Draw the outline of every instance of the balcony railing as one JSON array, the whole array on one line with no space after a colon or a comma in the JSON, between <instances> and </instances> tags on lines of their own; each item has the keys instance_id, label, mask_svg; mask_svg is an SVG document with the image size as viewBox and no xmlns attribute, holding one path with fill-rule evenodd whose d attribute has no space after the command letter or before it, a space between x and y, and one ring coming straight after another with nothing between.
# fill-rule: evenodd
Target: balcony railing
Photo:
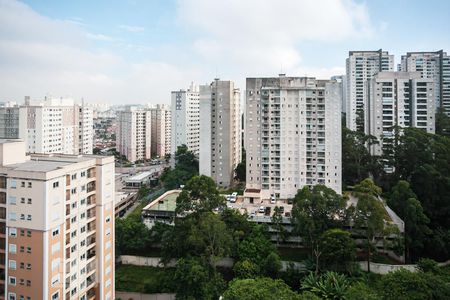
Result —
<instances>
[{"instance_id":1,"label":"balcony railing","mask_svg":"<svg viewBox=\"0 0 450 300\"><path fill-rule=\"evenodd\" d=\"M6 189L6 184L7 186L6 181L6 177L2 176L0 178L0 188L5 189Z\"/></svg>"},{"instance_id":2,"label":"balcony railing","mask_svg":"<svg viewBox=\"0 0 450 300\"><path fill-rule=\"evenodd\" d=\"M6 193L4 192L0 192L0 204L6 204Z\"/></svg>"}]
</instances>

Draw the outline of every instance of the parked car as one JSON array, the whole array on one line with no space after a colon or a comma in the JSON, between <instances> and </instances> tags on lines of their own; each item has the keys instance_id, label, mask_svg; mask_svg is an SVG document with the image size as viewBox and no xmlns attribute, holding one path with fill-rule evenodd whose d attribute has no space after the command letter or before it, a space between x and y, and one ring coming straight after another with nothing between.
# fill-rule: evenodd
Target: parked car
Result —
<instances>
[{"instance_id":1,"label":"parked car","mask_svg":"<svg viewBox=\"0 0 450 300\"><path fill-rule=\"evenodd\" d=\"M264 213L265 211L265 206L260 206L259 211L260 213Z\"/></svg>"},{"instance_id":2,"label":"parked car","mask_svg":"<svg viewBox=\"0 0 450 300\"><path fill-rule=\"evenodd\" d=\"M275 194L272 194L271 197L271 201L270 199L271 204L275 204L276 203L276 199Z\"/></svg>"}]
</instances>

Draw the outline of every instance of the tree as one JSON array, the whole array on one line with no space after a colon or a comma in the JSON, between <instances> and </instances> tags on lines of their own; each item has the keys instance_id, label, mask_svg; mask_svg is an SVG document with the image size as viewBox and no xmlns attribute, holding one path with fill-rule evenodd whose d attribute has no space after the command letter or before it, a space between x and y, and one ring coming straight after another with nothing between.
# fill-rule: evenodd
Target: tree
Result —
<instances>
[{"instance_id":1,"label":"tree","mask_svg":"<svg viewBox=\"0 0 450 300\"><path fill-rule=\"evenodd\" d=\"M286 238L286 231L284 226L282 222L283 221L282 216L282 211L280 207L279 206L275 206L273 215L272 216L272 222L274 225L274 227L277 232L277 245L279 245L280 238L283 240L287 239Z\"/></svg>"},{"instance_id":2,"label":"tree","mask_svg":"<svg viewBox=\"0 0 450 300\"><path fill-rule=\"evenodd\" d=\"M215 183L212 178L203 175L199 176L195 176L189 180L176 200L176 214L185 214L189 212L199 213L202 212L210 212L214 209L225 205L226 202L224 197L222 197L216 187Z\"/></svg>"},{"instance_id":3,"label":"tree","mask_svg":"<svg viewBox=\"0 0 450 300\"><path fill-rule=\"evenodd\" d=\"M408 271L404 269L399 270L394 272L389 273L381 278L381 281L379 286L383 299L390 300L413 300L432 299L432 292L427 285L426 278L419 273L415 273Z\"/></svg>"},{"instance_id":4,"label":"tree","mask_svg":"<svg viewBox=\"0 0 450 300\"><path fill-rule=\"evenodd\" d=\"M341 227L344 221L345 215L345 199L333 190L323 185L316 185L311 189L307 186L298 191L294 199L292 214L292 220L295 232L300 235L305 242L306 246L310 247L312 254L316 261L316 274L319 270L319 259L322 252L319 248L318 239L327 229Z\"/></svg>"},{"instance_id":5,"label":"tree","mask_svg":"<svg viewBox=\"0 0 450 300\"><path fill-rule=\"evenodd\" d=\"M330 229L325 232L321 235L319 242L319 247L323 253L321 257L321 262L323 266L327 269L335 271L349 271L351 268L356 258L356 245L349 232L339 229Z\"/></svg>"},{"instance_id":6,"label":"tree","mask_svg":"<svg viewBox=\"0 0 450 300\"><path fill-rule=\"evenodd\" d=\"M115 223L116 253L118 255L123 255L128 254L130 255L143 253L149 245L150 237L150 232L146 226L140 219L132 218L128 217L123 219L116 219Z\"/></svg>"},{"instance_id":7,"label":"tree","mask_svg":"<svg viewBox=\"0 0 450 300\"><path fill-rule=\"evenodd\" d=\"M198 175L199 169L199 164L197 159L193 152L189 151L186 145L182 145L177 148L175 155L175 168L173 169L167 168L161 176L161 179L164 183L166 189L173 189L178 188L194 176Z\"/></svg>"},{"instance_id":8,"label":"tree","mask_svg":"<svg viewBox=\"0 0 450 300\"><path fill-rule=\"evenodd\" d=\"M302 290L311 292L318 296L321 299L345 299L345 295L350 285L350 282L345 275L332 272L326 272L325 274L319 275L311 273L303 279L301 286Z\"/></svg>"},{"instance_id":9,"label":"tree","mask_svg":"<svg viewBox=\"0 0 450 300\"><path fill-rule=\"evenodd\" d=\"M378 198L381 193L381 188L375 185L371 179L364 179L359 185L355 186L354 194L358 200L355 211L354 220L355 227L365 236L366 259L367 257L368 270L370 273L370 263L371 253L376 249L377 237L382 237L384 233L385 225L384 227L385 211L382 203Z\"/></svg>"},{"instance_id":10,"label":"tree","mask_svg":"<svg viewBox=\"0 0 450 300\"><path fill-rule=\"evenodd\" d=\"M241 182L245 182L246 180L246 153L244 148L242 151L242 159L240 163L236 166L235 173L235 179L236 179Z\"/></svg>"},{"instance_id":11,"label":"tree","mask_svg":"<svg viewBox=\"0 0 450 300\"><path fill-rule=\"evenodd\" d=\"M423 249L426 241L427 235L431 234L431 231L427 225L429 221L423 210L421 203L417 199L415 194L410 187L410 184L406 181L401 180L392 189L390 198L388 200L388 204L399 216L405 222L405 253L407 261L410 261L416 259Z\"/></svg>"},{"instance_id":12,"label":"tree","mask_svg":"<svg viewBox=\"0 0 450 300\"><path fill-rule=\"evenodd\" d=\"M435 131L436 133L437 134L445 136L450 137L450 118L447 114L445 108L441 106L437 109L435 121L436 120L435 126L436 125Z\"/></svg>"},{"instance_id":13,"label":"tree","mask_svg":"<svg viewBox=\"0 0 450 300\"><path fill-rule=\"evenodd\" d=\"M189 235L185 236L190 252L193 256L204 258L212 268L215 264L220 258L227 256L231 253L232 238L229 232L227 231L225 223L221 220L219 216L211 212L205 212L200 215L197 222L191 228Z\"/></svg>"},{"instance_id":14,"label":"tree","mask_svg":"<svg viewBox=\"0 0 450 300\"><path fill-rule=\"evenodd\" d=\"M236 278L244 279L249 278L256 278L260 276L261 272L259 265L255 264L255 263L249 260L243 260L235 263L233 267L233 271L235 275Z\"/></svg>"},{"instance_id":15,"label":"tree","mask_svg":"<svg viewBox=\"0 0 450 300\"><path fill-rule=\"evenodd\" d=\"M280 256L274 251L267 256L263 262L263 267L264 275L270 277L274 278L278 277L280 271L282 267Z\"/></svg>"},{"instance_id":16,"label":"tree","mask_svg":"<svg viewBox=\"0 0 450 300\"><path fill-rule=\"evenodd\" d=\"M377 178L383 173L383 167L379 162L378 157L370 156L369 147L378 143L377 139L373 136L368 136L361 132L357 131L352 131L344 127L342 129L342 175L344 184L352 186L353 185L372 175Z\"/></svg>"},{"instance_id":17,"label":"tree","mask_svg":"<svg viewBox=\"0 0 450 300\"><path fill-rule=\"evenodd\" d=\"M174 284L177 299L187 300L206 299L218 299L225 288L226 284L220 274L212 270L210 270L199 261L195 259L180 259L177 263L174 275Z\"/></svg>"},{"instance_id":18,"label":"tree","mask_svg":"<svg viewBox=\"0 0 450 300\"><path fill-rule=\"evenodd\" d=\"M348 300L382 300L381 296L372 288L365 283L363 282L354 282L348 289L345 295L345 299Z\"/></svg>"},{"instance_id":19,"label":"tree","mask_svg":"<svg viewBox=\"0 0 450 300\"><path fill-rule=\"evenodd\" d=\"M228 288L223 295L223 300L270 300L274 299L281 300L287 300L314 299L312 295L310 298L303 297L293 291L281 280L276 280L268 278L259 278L255 279L235 279L230 283Z\"/></svg>"}]
</instances>

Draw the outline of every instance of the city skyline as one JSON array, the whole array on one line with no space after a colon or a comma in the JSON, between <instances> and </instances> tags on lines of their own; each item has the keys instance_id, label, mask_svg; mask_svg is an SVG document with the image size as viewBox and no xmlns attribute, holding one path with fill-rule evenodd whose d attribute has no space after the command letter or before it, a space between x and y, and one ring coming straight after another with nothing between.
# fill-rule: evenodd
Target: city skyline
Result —
<instances>
[{"instance_id":1,"label":"city skyline","mask_svg":"<svg viewBox=\"0 0 450 300\"><path fill-rule=\"evenodd\" d=\"M433 17L421 15L421 1L389 3L388 10L385 2L339 1L287 1L281 5L269 0L260 6L251 1L243 3L234 2L170 1L159 3L132 1L120 3L98 2L64 2L52 3L32 1L17 2L2 0L0 4L0 78L3 83L0 101L21 101L26 94L37 99L49 94L59 97L68 96L78 100L82 98L89 102L128 103L170 103L170 92L193 81L203 85L216 76L224 80L234 80L239 88L245 88L245 77L270 76L282 72L292 76L308 76L326 80L333 75L345 74L345 60L349 50L376 50L381 48L395 55L395 67L400 61L400 56L409 51L448 51L450 43L440 38L450 23L444 16L450 3L434 1L428 5L434 8ZM400 14L408 3L408 14ZM409 38L413 27L415 39ZM417 27L418 20L427 25ZM429 34L429 28L433 28L433 34Z\"/></svg>"}]
</instances>

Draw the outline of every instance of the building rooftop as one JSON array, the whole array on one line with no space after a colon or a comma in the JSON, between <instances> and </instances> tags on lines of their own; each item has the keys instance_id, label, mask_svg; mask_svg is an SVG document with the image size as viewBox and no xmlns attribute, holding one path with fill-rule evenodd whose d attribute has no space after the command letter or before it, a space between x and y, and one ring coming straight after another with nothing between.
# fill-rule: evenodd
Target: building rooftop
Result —
<instances>
[{"instance_id":1,"label":"building rooftop","mask_svg":"<svg viewBox=\"0 0 450 300\"><path fill-rule=\"evenodd\" d=\"M176 200L179 195L181 192L181 190L172 190L165 193L159 197L143 208L143 211L167 211L174 212L176 208Z\"/></svg>"},{"instance_id":2,"label":"building rooftop","mask_svg":"<svg viewBox=\"0 0 450 300\"><path fill-rule=\"evenodd\" d=\"M146 172L142 172L130 177L125 180L127 182L140 182L150 176L155 172L151 171L144 171Z\"/></svg>"}]
</instances>

